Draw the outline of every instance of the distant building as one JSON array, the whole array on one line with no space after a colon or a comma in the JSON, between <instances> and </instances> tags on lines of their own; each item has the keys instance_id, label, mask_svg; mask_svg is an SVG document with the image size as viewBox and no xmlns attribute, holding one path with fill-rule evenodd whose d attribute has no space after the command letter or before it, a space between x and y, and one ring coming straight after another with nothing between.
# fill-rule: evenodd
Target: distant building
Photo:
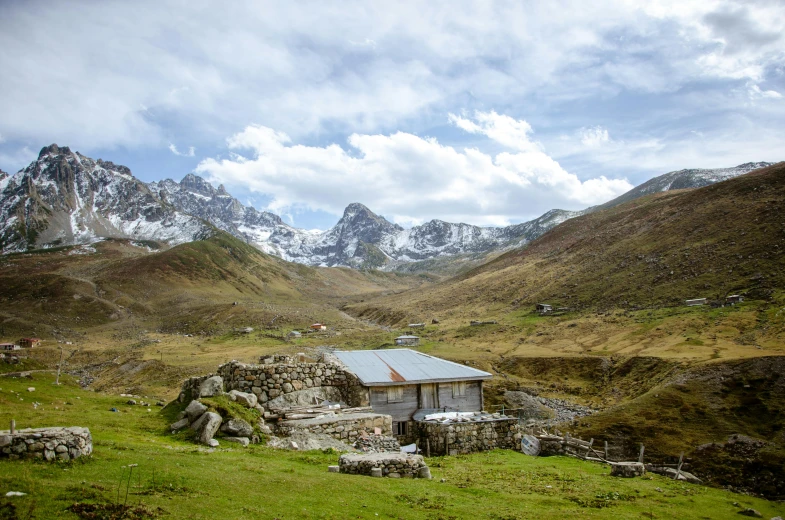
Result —
<instances>
[{"instance_id":1,"label":"distant building","mask_svg":"<svg viewBox=\"0 0 785 520\"><path fill-rule=\"evenodd\" d=\"M0 343L0 350L9 351L20 350L21 348L20 346L12 343Z\"/></svg>"},{"instance_id":2,"label":"distant building","mask_svg":"<svg viewBox=\"0 0 785 520\"><path fill-rule=\"evenodd\" d=\"M536 311L542 314L549 313L553 311L552 305L546 304L536 304Z\"/></svg>"},{"instance_id":3,"label":"distant building","mask_svg":"<svg viewBox=\"0 0 785 520\"><path fill-rule=\"evenodd\" d=\"M728 303L734 304L735 303L739 303L744 301L744 297L740 295L731 295L726 297L725 301Z\"/></svg>"},{"instance_id":4,"label":"distant building","mask_svg":"<svg viewBox=\"0 0 785 520\"><path fill-rule=\"evenodd\" d=\"M708 299L704 298L698 298L696 299L689 299L685 301L686 305L689 306L701 306L706 304Z\"/></svg>"},{"instance_id":5,"label":"distant building","mask_svg":"<svg viewBox=\"0 0 785 520\"><path fill-rule=\"evenodd\" d=\"M19 340L19 343L22 348L32 348L40 345L40 344L42 340L38 338L23 338Z\"/></svg>"},{"instance_id":6,"label":"distant building","mask_svg":"<svg viewBox=\"0 0 785 520\"><path fill-rule=\"evenodd\" d=\"M403 335L395 338L395 344L399 346L418 346L420 339L418 336L408 335Z\"/></svg>"},{"instance_id":7,"label":"distant building","mask_svg":"<svg viewBox=\"0 0 785 520\"><path fill-rule=\"evenodd\" d=\"M425 323L411 323L407 325L410 328L423 328L425 327Z\"/></svg>"},{"instance_id":8,"label":"distant building","mask_svg":"<svg viewBox=\"0 0 785 520\"><path fill-rule=\"evenodd\" d=\"M319 323L315 323L310 326L310 329L318 331L319 330L325 330L327 329L326 325Z\"/></svg>"},{"instance_id":9,"label":"distant building","mask_svg":"<svg viewBox=\"0 0 785 520\"><path fill-rule=\"evenodd\" d=\"M302 334L298 331L290 331L287 336L290 338L301 338L302 336Z\"/></svg>"}]
</instances>

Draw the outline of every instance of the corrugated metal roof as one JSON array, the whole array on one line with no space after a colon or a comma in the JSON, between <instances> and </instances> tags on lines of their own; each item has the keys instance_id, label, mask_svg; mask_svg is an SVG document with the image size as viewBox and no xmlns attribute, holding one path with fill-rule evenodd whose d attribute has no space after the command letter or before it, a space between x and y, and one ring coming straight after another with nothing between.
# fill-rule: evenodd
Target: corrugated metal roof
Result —
<instances>
[{"instance_id":1,"label":"corrugated metal roof","mask_svg":"<svg viewBox=\"0 0 785 520\"><path fill-rule=\"evenodd\" d=\"M367 386L398 385L404 383L419 383L473 380L481 380L491 378L492 374L460 364L431 356L409 349L389 349L387 350L350 351L337 351L333 354Z\"/></svg>"},{"instance_id":2,"label":"corrugated metal roof","mask_svg":"<svg viewBox=\"0 0 785 520\"><path fill-rule=\"evenodd\" d=\"M403 335L396 338L394 339L419 339L419 337L418 336L410 335Z\"/></svg>"}]
</instances>

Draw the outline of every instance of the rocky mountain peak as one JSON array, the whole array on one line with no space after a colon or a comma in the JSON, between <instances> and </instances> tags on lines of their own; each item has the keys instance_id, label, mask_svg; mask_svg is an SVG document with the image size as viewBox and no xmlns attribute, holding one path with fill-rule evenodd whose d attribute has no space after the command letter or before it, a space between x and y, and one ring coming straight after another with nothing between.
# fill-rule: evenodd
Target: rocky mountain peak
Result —
<instances>
[{"instance_id":1,"label":"rocky mountain peak","mask_svg":"<svg viewBox=\"0 0 785 520\"><path fill-rule=\"evenodd\" d=\"M71 153L70 148L66 146L60 148L57 144L53 144L43 147L39 153L39 159L48 155L58 155L63 154L67 155Z\"/></svg>"},{"instance_id":2,"label":"rocky mountain peak","mask_svg":"<svg viewBox=\"0 0 785 520\"><path fill-rule=\"evenodd\" d=\"M210 197L214 196L216 192L215 188L203 178L192 173L188 173L179 183L180 187L199 194Z\"/></svg>"},{"instance_id":3,"label":"rocky mountain peak","mask_svg":"<svg viewBox=\"0 0 785 520\"><path fill-rule=\"evenodd\" d=\"M339 226L355 228L374 227L379 227L392 230L400 231L404 229L398 225L392 223L383 217L376 214L364 205L356 202L348 205L345 209L342 217L337 225Z\"/></svg>"}]
</instances>

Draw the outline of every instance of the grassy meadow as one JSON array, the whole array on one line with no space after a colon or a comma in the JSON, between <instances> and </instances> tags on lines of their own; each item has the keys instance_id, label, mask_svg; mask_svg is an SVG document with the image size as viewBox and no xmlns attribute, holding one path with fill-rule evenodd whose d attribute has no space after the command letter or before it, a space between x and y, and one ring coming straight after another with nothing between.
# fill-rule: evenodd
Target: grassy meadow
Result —
<instances>
[{"instance_id":1,"label":"grassy meadow","mask_svg":"<svg viewBox=\"0 0 785 520\"><path fill-rule=\"evenodd\" d=\"M0 424L15 418L19 427L77 425L90 427L94 441L93 457L66 463L0 460L0 518L80 518L68 510L74 503L142 505L152 518L226 518L335 519L356 518L431 519L666 518L737 519L739 509L752 506L768 518L785 513L785 506L764 500L671 480L653 474L634 479L610 478L607 466L562 457L534 458L506 450L458 457L435 457L428 460L434 480L383 479L327 473L327 465L337 464L337 453L277 451L264 446L228 447L225 443L213 452L193 444L183 434L171 435L167 429L178 409L174 406L148 408L124 404L127 399L115 395L83 390L68 376L56 387L51 373L33 373L31 378L0 378ZM27 493L24 497L4 497L9 490ZM128 485L129 466L137 463Z\"/></svg>"}]
</instances>

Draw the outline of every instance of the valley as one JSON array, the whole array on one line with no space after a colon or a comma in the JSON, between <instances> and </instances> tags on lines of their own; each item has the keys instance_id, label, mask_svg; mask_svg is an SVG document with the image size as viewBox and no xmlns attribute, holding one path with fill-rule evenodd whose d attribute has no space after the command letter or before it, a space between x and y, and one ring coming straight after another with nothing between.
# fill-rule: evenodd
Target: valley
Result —
<instances>
[{"instance_id":1,"label":"valley","mask_svg":"<svg viewBox=\"0 0 785 520\"><path fill-rule=\"evenodd\" d=\"M495 377L485 387L485 407L523 410L518 393L590 407L595 412L567 423L548 422L582 437L608 441L633 457L642 442L650 457L671 462L682 452L708 484L781 500L785 451L785 375L785 300L784 229L780 220L785 180L781 164L699 189L660 192L568 219L523 247L474 257L466 268L398 271L309 266L285 261L216 228L202 239L178 244L138 238L104 238L84 243L6 254L0 260L0 335L4 340L31 335L45 340L17 365L0 365L5 373L30 371L33 379L50 377L64 351L64 371L73 389L83 387L109 399L121 393L171 401L185 378L214 371L218 365L232 360L254 363L262 355L303 353L315 357L326 350L394 349L396 336L413 333L420 337L418 351L488 371ZM759 440L740 455L727 440L734 434ZM473 459L442 462L446 476L471 467ZM707 297L707 305L686 307L686 298ZM537 303L549 303L556 311L543 314L534 309ZM306 332L315 321L328 325L325 331ZM45 415L34 414L27 424L43 424ZM745 299L732 305L725 298L740 293ZM508 459L498 462L510 471L518 464ZM254 456L265 462L271 456L263 450ZM306 331L300 338L289 337L291 330ZM7 422L11 412L4 410L0 419ZM471 326L473 320L492 323Z\"/></svg>"}]
</instances>

